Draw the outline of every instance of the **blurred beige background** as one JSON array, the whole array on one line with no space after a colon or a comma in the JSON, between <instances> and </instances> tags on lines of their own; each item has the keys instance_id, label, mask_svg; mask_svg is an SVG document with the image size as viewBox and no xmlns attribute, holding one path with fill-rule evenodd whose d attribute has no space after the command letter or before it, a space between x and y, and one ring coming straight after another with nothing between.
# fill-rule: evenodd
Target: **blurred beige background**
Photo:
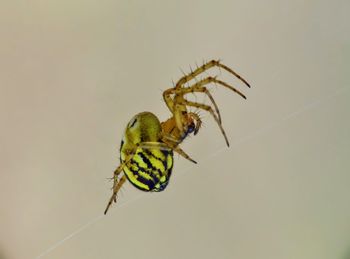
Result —
<instances>
[{"instance_id":1,"label":"blurred beige background","mask_svg":"<svg viewBox=\"0 0 350 259\"><path fill-rule=\"evenodd\" d=\"M25 258L163 258L336 259L350 259L350 140L350 91L349 87L350 49L349 0L329 1L138 1L50 1L45 0L19 1L5 1L0 3L0 104L1 108L0 173L0 259ZM119 197L119 202L106 217L102 214L110 194L111 183L106 180L118 164L118 149L124 127L132 116L141 111L153 111L163 121L169 114L160 94L182 75L179 68L189 72L189 66L217 57L249 80L253 87L249 89L222 72L222 78L232 83L248 96L246 101L220 87L211 87L220 109L231 147L227 149L219 130L210 116L202 112L205 124L198 136L187 139L182 148L200 163L194 165L176 155L172 180L166 191L156 194L143 193L127 184Z\"/></svg>"}]
</instances>

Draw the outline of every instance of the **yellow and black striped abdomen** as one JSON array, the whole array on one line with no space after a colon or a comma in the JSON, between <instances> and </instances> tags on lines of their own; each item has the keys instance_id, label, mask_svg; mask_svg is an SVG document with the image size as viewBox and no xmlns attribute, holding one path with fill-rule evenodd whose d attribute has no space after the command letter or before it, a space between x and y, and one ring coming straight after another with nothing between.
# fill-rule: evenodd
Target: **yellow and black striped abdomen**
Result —
<instances>
[{"instance_id":1,"label":"yellow and black striped abdomen","mask_svg":"<svg viewBox=\"0 0 350 259\"><path fill-rule=\"evenodd\" d=\"M165 150L164 145L159 138L162 131L161 125L157 117L153 114L149 112L142 112L133 117L128 124L125 130L120 150L120 157L121 163L124 163L127 157L132 153L134 154L129 162L124 166L123 170L128 180L136 187L140 190L158 192L165 189L169 181L173 166L173 152L170 148ZM153 143L154 147L146 148L137 147L138 145L142 145L142 143ZM158 149L157 143L159 143L159 147Z\"/></svg>"},{"instance_id":2,"label":"yellow and black striped abdomen","mask_svg":"<svg viewBox=\"0 0 350 259\"><path fill-rule=\"evenodd\" d=\"M163 150L155 148L149 149L138 148L135 154L131 160L124 169L124 172L130 182L136 187L141 190L146 191L158 192L164 190L168 184L171 174L173 166L173 154L172 150ZM121 150L121 162L125 156Z\"/></svg>"}]
</instances>

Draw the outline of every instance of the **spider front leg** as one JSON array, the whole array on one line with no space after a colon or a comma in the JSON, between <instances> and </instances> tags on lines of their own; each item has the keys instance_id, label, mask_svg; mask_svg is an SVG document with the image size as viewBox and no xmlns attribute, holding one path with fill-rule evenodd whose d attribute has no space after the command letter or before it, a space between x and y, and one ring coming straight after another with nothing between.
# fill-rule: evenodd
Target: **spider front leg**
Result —
<instances>
[{"instance_id":1,"label":"spider front leg","mask_svg":"<svg viewBox=\"0 0 350 259\"><path fill-rule=\"evenodd\" d=\"M210 83L203 80L200 81L193 86L186 88L175 89L177 88L170 88L163 92L163 96L166 103L169 109L173 114L175 118L176 124L178 129L182 132L184 131L183 126L182 117L183 117L182 113L183 111L187 112L185 106L181 105L179 101L174 101L174 99L181 100L183 99L182 96L189 93L202 92L206 94L209 98L214 106L218 120L221 125L221 117L219 109L213 97L207 88L201 86L201 85ZM196 135L199 129L201 122L199 116L191 112L187 114L189 114L196 119L197 122L200 122L197 126L194 133ZM174 93L175 96L173 100L171 97ZM215 113L213 116L216 117Z\"/></svg>"},{"instance_id":2,"label":"spider front leg","mask_svg":"<svg viewBox=\"0 0 350 259\"><path fill-rule=\"evenodd\" d=\"M172 88L165 91L164 94L167 98L167 99L171 101L171 106L176 108L173 108L173 113L178 125L180 125L179 129L182 130L181 117L181 112L186 105L194 107L203 109L211 113L214 118L219 126L221 131L224 136L227 145L230 146L225 132L222 126L221 117L218 107L214 99L207 88L204 86L212 83L216 83L225 87L229 89L238 94L245 99L246 99L245 95L235 88L228 84L220 80L216 79L216 77L207 77L188 87L184 88ZM183 96L189 93L194 93L196 92L201 92L207 95L211 101L214 106L216 113L216 115L214 111L210 106L202 104L189 101L183 98ZM170 96L172 94L176 95L172 100Z\"/></svg>"},{"instance_id":3,"label":"spider front leg","mask_svg":"<svg viewBox=\"0 0 350 259\"><path fill-rule=\"evenodd\" d=\"M203 87L202 86L214 81L213 80L214 78L209 77L207 78L202 80L193 85L186 88L182 88L178 89L174 88L167 89L167 90L163 92L163 96L166 103L172 113L174 113L174 101L171 97L172 94L175 94L175 96L182 96L189 93L200 92L205 93L211 101L214 106L216 112L218 116L218 118L221 124L221 116L217 105L213 97L207 88Z\"/></svg>"},{"instance_id":4,"label":"spider front leg","mask_svg":"<svg viewBox=\"0 0 350 259\"><path fill-rule=\"evenodd\" d=\"M193 79L200 74L213 67L216 67L221 68L233 75L243 82L243 83L249 87L250 87L250 84L242 77L237 73L228 67L223 64L221 64L219 60L212 60L208 62L199 67L192 72L187 75L185 75L181 78L180 78L176 84L175 88L178 89L182 87L185 83Z\"/></svg>"},{"instance_id":5,"label":"spider front leg","mask_svg":"<svg viewBox=\"0 0 350 259\"><path fill-rule=\"evenodd\" d=\"M189 106L205 110L211 113L211 114L214 118L218 125L225 139L227 146L229 146L229 142L225 132L223 128L221 123L220 123L219 119L211 107L207 105L190 101L184 99L179 103L186 106Z\"/></svg>"},{"instance_id":6,"label":"spider front leg","mask_svg":"<svg viewBox=\"0 0 350 259\"><path fill-rule=\"evenodd\" d=\"M181 113L184 109L179 103L183 100L183 96L188 93L201 92L206 94L209 98L214 106L217 116L219 123L217 124L221 124L221 116L217 105L214 99L207 88L204 86L212 83L216 83L225 87L238 94L246 100L246 96L238 90L230 85L220 80L219 81L216 77L212 77L208 76L210 77L205 78L190 86L185 88L185 87L178 88L176 87L168 89L163 92L163 97L169 109L174 115L176 119L177 125L180 131L183 131L183 126L181 120ZM198 69L193 72L189 75L195 74ZM174 98L170 97L174 94ZM216 117L215 115L212 116Z\"/></svg>"}]
</instances>

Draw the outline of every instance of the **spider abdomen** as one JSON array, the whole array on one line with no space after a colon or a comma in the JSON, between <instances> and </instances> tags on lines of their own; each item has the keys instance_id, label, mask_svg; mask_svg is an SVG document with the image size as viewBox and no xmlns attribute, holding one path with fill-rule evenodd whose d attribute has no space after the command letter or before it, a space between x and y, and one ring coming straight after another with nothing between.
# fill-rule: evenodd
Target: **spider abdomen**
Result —
<instances>
[{"instance_id":1,"label":"spider abdomen","mask_svg":"<svg viewBox=\"0 0 350 259\"><path fill-rule=\"evenodd\" d=\"M158 192L164 190L168 184L171 175L173 164L173 152L164 150L156 149L148 149L138 148L136 153L128 164L128 166L124 168L124 172L131 183L140 190Z\"/></svg>"},{"instance_id":2,"label":"spider abdomen","mask_svg":"<svg viewBox=\"0 0 350 259\"><path fill-rule=\"evenodd\" d=\"M173 166L173 151L162 149L156 146L151 148L137 147L135 153L127 164L123 170L128 180L136 187L141 190L146 191L158 192L164 190L168 184L171 174ZM125 130L124 136L121 145L120 154L121 162L124 162L129 152L137 145L144 143L162 144L160 139L161 127L159 120L155 115L149 112L143 112L134 116L128 124Z\"/></svg>"}]
</instances>

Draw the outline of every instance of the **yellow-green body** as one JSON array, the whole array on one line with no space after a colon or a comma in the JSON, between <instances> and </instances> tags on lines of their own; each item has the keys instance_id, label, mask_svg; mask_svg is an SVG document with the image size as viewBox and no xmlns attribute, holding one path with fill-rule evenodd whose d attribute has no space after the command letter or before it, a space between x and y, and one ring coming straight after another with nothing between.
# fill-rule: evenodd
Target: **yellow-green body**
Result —
<instances>
[{"instance_id":1,"label":"yellow-green body","mask_svg":"<svg viewBox=\"0 0 350 259\"><path fill-rule=\"evenodd\" d=\"M196 112L192 112L191 109L195 109L207 111L212 115L219 127L227 145L230 146L222 124L220 112L216 103L208 88L209 85L216 84L229 89L246 99L245 95L229 84L218 79L217 76L210 76L203 73L214 67L224 70L242 81L246 86L250 87L249 83L234 71L230 68L223 64L218 60L211 60L180 78L174 86L168 89L163 92L163 99L171 113L169 118L161 123L155 115L149 112L143 112L135 115L126 127L120 149L120 165L114 170L114 176L113 193L108 203L104 213L106 214L112 203L117 201L117 195L120 189L127 179L137 188L144 191L154 191L158 192L165 189L169 181L173 166L173 152L176 152L183 157L192 162L197 163L181 149L180 145L190 134L197 135L202 123L200 116ZM208 97L212 105L189 100L186 97L186 95L201 93ZM198 78L201 74L204 78ZM123 175L120 174L124 171Z\"/></svg>"},{"instance_id":2,"label":"yellow-green body","mask_svg":"<svg viewBox=\"0 0 350 259\"><path fill-rule=\"evenodd\" d=\"M121 163L124 163L131 152L135 152L130 161L126 163L126 165L123 170L128 180L136 187L141 190L158 192L164 190L168 183L171 175L173 164L173 151L170 149L163 149L155 145L152 147L138 147L145 143L161 143L161 136L162 130L161 125L157 117L153 114L149 112L143 112L134 116L128 124L125 130L120 149L120 157Z\"/></svg>"}]
</instances>

